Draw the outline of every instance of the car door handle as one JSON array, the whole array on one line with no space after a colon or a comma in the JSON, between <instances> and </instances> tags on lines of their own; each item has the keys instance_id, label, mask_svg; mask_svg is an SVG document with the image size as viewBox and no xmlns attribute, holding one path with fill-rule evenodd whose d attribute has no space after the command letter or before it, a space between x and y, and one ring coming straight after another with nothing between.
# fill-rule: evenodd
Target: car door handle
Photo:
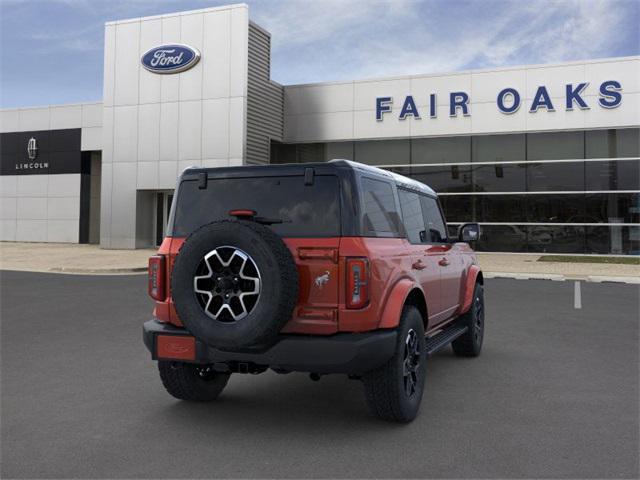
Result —
<instances>
[{"instance_id":1,"label":"car door handle","mask_svg":"<svg viewBox=\"0 0 640 480\"><path fill-rule=\"evenodd\" d=\"M447 266L451 263L445 258L442 258L438 263L439 265L445 267L443 266Z\"/></svg>"},{"instance_id":2,"label":"car door handle","mask_svg":"<svg viewBox=\"0 0 640 480\"><path fill-rule=\"evenodd\" d=\"M420 259L418 260L412 264L412 269L418 270L422 270L426 268L426 266Z\"/></svg>"}]
</instances>

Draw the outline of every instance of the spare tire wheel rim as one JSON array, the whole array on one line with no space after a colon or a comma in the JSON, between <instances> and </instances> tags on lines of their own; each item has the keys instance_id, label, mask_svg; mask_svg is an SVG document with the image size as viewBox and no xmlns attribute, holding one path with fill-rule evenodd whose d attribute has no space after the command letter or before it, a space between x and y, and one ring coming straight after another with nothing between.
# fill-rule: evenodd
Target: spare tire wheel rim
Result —
<instances>
[{"instance_id":1,"label":"spare tire wheel rim","mask_svg":"<svg viewBox=\"0 0 640 480\"><path fill-rule=\"evenodd\" d=\"M261 287L261 276L258 268L253 258L241 249L231 246L220 246L206 254L196 269L193 285L196 298L206 315L215 320L227 323L237 322L247 316L256 306L260 297Z\"/></svg>"}]
</instances>

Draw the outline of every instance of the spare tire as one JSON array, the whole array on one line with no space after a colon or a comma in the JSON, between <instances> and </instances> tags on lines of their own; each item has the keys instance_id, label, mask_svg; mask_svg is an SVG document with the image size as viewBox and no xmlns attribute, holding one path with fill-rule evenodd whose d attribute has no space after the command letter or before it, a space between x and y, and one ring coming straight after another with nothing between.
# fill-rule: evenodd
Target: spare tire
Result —
<instances>
[{"instance_id":1,"label":"spare tire","mask_svg":"<svg viewBox=\"0 0 640 480\"><path fill-rule=\"evenodd\" d=\"M184 325L194 336L213 347L233 349L270 344L284 325L291 317L297 301L299 283L297 269L291 253L280 237L266 226L250 221L221 220L203 226L189 235L179 252L171 275L171 292L177 313Z\"/></svg>"}]
</instances>

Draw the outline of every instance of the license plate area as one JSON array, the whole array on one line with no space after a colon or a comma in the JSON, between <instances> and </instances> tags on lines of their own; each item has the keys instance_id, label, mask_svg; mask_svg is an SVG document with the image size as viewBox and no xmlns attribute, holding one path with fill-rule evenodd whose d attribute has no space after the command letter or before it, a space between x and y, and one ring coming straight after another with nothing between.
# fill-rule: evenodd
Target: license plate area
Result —
<instances>
[{"instance_id":1,"label":"license plate area","mask_svg":"<svg viewBox=\"0 0 640 480\"><path fill-rule=\"evenodd\" d=\"M193 361L196 357L196 347L195 338L190 336L160 335L156 335L156 355L158 359L181 360L188 360Z\"/></svg>"}]
</instances>

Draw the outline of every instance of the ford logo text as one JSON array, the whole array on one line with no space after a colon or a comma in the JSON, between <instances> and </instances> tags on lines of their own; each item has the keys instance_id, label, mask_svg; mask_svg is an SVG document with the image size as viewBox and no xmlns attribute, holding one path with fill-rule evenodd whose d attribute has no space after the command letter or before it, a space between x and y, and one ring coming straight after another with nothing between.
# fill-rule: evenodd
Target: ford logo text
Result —
<instances>
[{"instance_id":1,"label":"ford logo text","mask_svg":"<svg viewBox=\"0 0 640 480\"><path fill-rule=\"evenodd\" d=\"M196 48L181 44L169 44L155 47L147 51L141 58L141 62L145 69L152 72L161 74L178 73L187 70L197 64L200 58L200 53Z\"/></svg>"}]
</instances>

